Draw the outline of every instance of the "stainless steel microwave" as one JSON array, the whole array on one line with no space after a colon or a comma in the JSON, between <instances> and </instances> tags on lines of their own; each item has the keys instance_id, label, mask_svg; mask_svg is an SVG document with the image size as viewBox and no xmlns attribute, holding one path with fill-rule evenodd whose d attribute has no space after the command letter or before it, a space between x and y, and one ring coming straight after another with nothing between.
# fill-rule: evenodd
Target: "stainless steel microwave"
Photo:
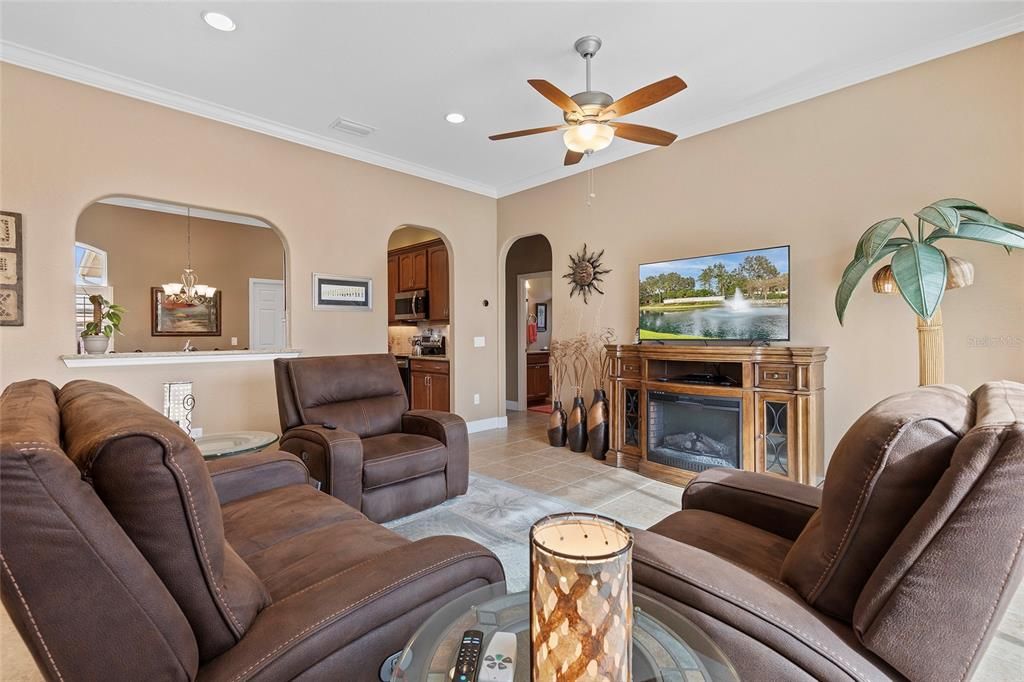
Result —
<instances>
[{"instance_id":1,"label":"stainless steel microwave","mask_svg":"<svg viewBox=\"0 0 1024 682\"><path fill-rule=\"evenodd\" d=\"M424 320L428 319L428 293L425 289L416 291L397 293L395 296L395 314L394 316L396 320Z\"/></svg>"}]
</instances>

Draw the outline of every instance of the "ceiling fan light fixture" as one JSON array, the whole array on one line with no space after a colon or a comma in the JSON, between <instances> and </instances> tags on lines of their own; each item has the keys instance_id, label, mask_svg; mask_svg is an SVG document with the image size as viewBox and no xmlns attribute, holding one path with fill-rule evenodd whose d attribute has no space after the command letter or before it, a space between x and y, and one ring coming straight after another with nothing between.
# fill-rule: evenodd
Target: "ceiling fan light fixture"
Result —
<instances>
[{"instance_id":1,"label":"ceiling fan light fixture","mask_svg":"<svg viewBox=\"0 0 1024 682\"><path fill-rule=\"evenodd\" d=\"M606 124L594 122L585 122L581 124L569 127L565 132L563 136L564 143L569 150L579 153L584 153L600 151L609 146L613 139L615 132L614 128Z\"/></svg>"}]
</instances>

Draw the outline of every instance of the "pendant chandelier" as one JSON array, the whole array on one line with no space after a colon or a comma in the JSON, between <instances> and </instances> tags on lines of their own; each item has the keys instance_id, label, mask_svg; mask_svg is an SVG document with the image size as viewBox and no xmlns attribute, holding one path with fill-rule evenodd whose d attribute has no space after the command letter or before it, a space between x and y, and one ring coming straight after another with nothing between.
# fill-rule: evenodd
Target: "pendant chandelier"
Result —
<instances>
[{"instance_id":1,"label":"pendant chandelier","mask_svg":"<svg viewBox=\"0 0 1024 682\"><path fill-rule=\"evenodd\" d=\"M191 264L191 209L187 207L187 235L186 244L187 264L182 273L180 283L174 282L161 285L167 302L188 305L200 305L208 303L213 299L217 289L208 285L198 284L196 275Z\"/></svg>"}]
</instances>

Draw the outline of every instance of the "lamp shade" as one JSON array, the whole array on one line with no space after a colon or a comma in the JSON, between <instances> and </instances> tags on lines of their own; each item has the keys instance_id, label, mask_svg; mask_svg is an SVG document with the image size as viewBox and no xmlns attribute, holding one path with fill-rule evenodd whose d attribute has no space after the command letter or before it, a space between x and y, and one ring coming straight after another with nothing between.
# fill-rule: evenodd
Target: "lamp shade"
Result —
<instances>
[{"instance_id":1,"label":"lamp shade","mask_svg":"<svg viewBox=\"0 0 1024 682\"><path fill-rule=\"evenodd\" d=\"M568 149L580 153L585 153L591 151L599 151L607 147L611 142L614 136L614 128L604 123L585 122L581 124L569 127L563 135L563 139Z\"/></svg>"},{"instance_id":2,"label":"lamp shade","mask_svg":"<svg viewBox=\"0 0 1024 682\"><path fill-rule=\"evenodd\" d=\"M626 682L631 679L631 649L633 624L631 562L633 539L629 530L614 520L593 514L567 513L546 516L531 527L531 623L532 679L559 682L591 681Z\"/></svg>"}]
</instances>

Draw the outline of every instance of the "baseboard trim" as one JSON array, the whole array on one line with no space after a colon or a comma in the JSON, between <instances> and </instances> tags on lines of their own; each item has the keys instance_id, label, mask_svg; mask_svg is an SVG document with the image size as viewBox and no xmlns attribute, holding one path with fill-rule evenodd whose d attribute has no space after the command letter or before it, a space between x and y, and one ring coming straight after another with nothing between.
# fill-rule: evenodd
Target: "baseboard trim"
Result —
<instances>
[{"instance_id":1,"label":"baseboard trim","mask_svg":"<svg viewBox=\"0 0 1024 682\"><path fill-rule=\"evenodd\" d=\"M506 410L516 411L520 411L520 406L518 401L512 400L506 400Z\"/></svg>"},{"instance_id":2,"label":"baseboard trim","mask_svg":"<svg viewBox=\"0 0 1024 682\"><path fill-rule=\"evenodd\" d=\"M467 429L469 433L473 433L491 430L507 428L508 424L507 417L501 416L467 422Z\"/></svg>"}]
</instances>

